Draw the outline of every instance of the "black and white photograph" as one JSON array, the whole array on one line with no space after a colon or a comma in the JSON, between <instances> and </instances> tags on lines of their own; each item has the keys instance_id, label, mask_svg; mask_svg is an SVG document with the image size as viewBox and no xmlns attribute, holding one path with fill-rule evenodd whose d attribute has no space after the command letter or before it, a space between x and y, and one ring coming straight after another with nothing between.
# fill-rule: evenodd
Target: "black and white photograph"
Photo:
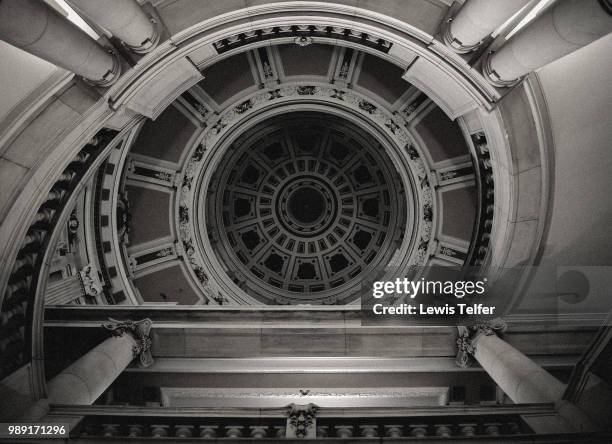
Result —
<instances>
[{"instance_id":1,"label":"black and white photograph","mask_svg":"<svg viewBox=\"0 0 612 444\"><path fill-rule=\"evenodd\" d=\"M612 443L612 0L0 0L0 443L324 443Z\"/></svg>"}]
</instances>

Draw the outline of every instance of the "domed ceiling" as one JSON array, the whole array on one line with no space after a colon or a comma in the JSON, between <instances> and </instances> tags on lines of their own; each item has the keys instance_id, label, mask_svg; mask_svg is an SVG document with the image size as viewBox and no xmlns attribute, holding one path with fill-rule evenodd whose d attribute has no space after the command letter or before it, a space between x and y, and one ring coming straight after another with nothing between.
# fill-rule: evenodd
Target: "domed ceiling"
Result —
<instances>
[{"instance_id":1,"label":"domed ceiling","mask_svg":"<svg viewBox=\"0 0 612 444\"><path fill-rule=\"evenodd\" d=\"M415 275L426 265L462 266L468 256L477 214L477 191L473 162L474 141L465 121L451 121L423 92L402 78L403 70L385 59L384 53L340 46L280 44L230 54L202 71L204 79L177 98L154 120L142 120L127 132L121 144L114 149L92 183L93 199L85 193L74 214L80 218L91 212L97 232L81 234L85 244L74 249L81 263L90 263L92 254L99 270L108 303L131 304L356 304L362 291L369 291L372 281Z\"/></svg>"},{"instance_id":2,"label":"domed ceiling","mask_svg":"<svg viewBox=\"0 0 612 444\"><path fill-rule=\"evenodd\" d=\"M406 215L406 197L398 171L380 144L357 126L339 118L321 113L292 113L267 120L250 130L231 146L218 165L207 195L206 229L215 251L231 276L246 292L263 302L310 302L324 299L340 303L350 301L363 278L378 273L388 264L404 234Z\"/></svg>"}]
</instances>

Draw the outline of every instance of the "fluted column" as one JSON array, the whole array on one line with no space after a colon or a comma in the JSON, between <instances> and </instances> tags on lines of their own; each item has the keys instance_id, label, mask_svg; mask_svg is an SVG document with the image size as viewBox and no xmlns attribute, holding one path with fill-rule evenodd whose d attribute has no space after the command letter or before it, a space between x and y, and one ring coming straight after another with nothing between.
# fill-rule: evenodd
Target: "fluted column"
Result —
<instances>
[{"instance_id":1,"label":"fluted column","mask_svg":"<svg viewBox=\"0 0 612 444\"><path fill-rule=\"evenodd\" d=\"M549 403L557 401L562 397L565 387L561 382L526 356L502 339L498 337L497 333L505 330L505 324L498 319L490 323L469 327L460 327L460 336L458 340L459 352L457 359L458 365L467 366L469 362L469 355L473 356L487 373L504 392L516 403Z\"/></svg>"},{"instance_id":2,"label":"fluted column","mask_svg":"<svg viewBox=\"0 0 612 444\"><path fill-rule=\"evenodd\" d=\"M150 332L152 323L150 319L145 319L137 322L129 321L122 322L110 319L103 327L111 332L112 336L88 352L47 383L47 398L36 404L26 415L27 419L35 420L45 415L50 404L90 405L103 393L134 359L137 359L140 366L146 367L152 364Z\"/></svg>"},{"instance_id":3,"label":"fluted column","mask_svg":"<svg viewBox=\"0 0 612 444\"><path fill-rule=\"evenodd\" d=\"M78 11L122 41L127 48L136 53L141 54L147 53L156 47L160 37L158 26L147 16L138 3L134 0L67 0L71 5Z\"/></svg>"},{"instance_id":4,"label":"fluted column","mask_svg":"<svg viewBox=\"0 0 612 444\"><path fill-rule=\"evenodd\" d=\"M488 80L496 86L509 86L518 82L522 76L530 72L564 56L612 32L612 0L559 0L556 4L505 43L498 51L489 55L485 60L483 66L483 71Z\"/></svg>"},{"instance_id":5,"label":"fluted column","mask_svg":"<svg viewBox=\"0 0 612 444\"><path fill-rule=\"evenodd\" d=\"M81 30L63 17L42 1L32 0L1 0L0 5L0 39L54 64L73 72L98 86L108 86L115 82L119 76L121 70L119 62L116 57Z\"/></svg>"},{"instance_id":6,"label":"fluted column","mask_svg":"<svg viewBox=\"0 0 612 444\"><path fill-rule=\"evenodd\" d=\"M467 53L477 48L482 42L485 39L528 3L531 0L468 0L450 22L446 28L444 35L445 43L454 50L459 53Z\"/></svg>"}]
</instances>

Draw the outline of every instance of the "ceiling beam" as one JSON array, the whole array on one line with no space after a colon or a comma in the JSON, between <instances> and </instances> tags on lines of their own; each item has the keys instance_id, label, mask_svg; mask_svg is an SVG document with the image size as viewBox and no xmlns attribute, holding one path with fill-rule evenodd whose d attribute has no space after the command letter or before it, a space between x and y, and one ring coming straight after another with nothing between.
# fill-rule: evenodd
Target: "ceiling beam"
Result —
<instances>
[{"instance_id":1,"label":"ceiling beam","mask_svg":"<svg viewBox=\"0 0 612 444\"><path fill-rule=\"evenodd\" d=\"M82 406L67 406L55 405L50 408L50 417L57 416L118 416L137 417L192 417L196 418L209 417L260 417L287 417L287 411L286 407L280 408L193 408L189 407L173 408L122 406L104 406L100 405ZM334 417L416 417L421 416L436 417L465 416L533 414L549 414L554 412L554 406L550 404L518 404L520 405L477 406L438 406L415 408L388 408L384 409L354 408L320 408L317 413L317 418Z\"/></svg>"},{"instance_id":2,"label":"ceiling beam","mask_svg":"<svg viewBox=\"0 0 612 444\"><path fill-rule=\"evenodd\" d=\"M125 371L135 373L187 373L230 374L289 373L297 374L316 373L401 373L470 372L479 372L484 371L479 367L472 367L462 368L456 365L454 357L433 357L393 358L333 357L278 357L256 358L157 358L151 366L146 368L130 367ZM537 364L547 369L564 369L573 367L580 357L576 355L555 355L553 356L539 356L532 358Z\"/></svg>"}]
</instances>

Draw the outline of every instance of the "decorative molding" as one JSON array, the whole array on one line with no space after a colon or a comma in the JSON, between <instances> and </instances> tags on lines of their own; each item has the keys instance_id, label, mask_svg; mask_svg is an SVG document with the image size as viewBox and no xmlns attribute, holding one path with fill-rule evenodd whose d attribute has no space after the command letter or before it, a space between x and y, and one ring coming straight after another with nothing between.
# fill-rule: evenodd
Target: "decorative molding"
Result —
<instances>
[{"instance_id":1,"label":"decorative molding","mask_svg":"<svg viewBox=\"0 0 612 444\"><path fill-rule=\"evenodd\" d=\"M260 85L263 87L273 87L279 83L279 74L277 66L277 62L271 49L266 46L260 47L252 51L254 64L256 65L260 80Z\"/></svg>"},{"instance_id":2,"label":"decorative molding","mask_svg":"<svg viewBox=\"0 0 612 444\"><path fill-rule=\"evenodd\" d=\"M323 388L294 389L278 388L194 388L164 387L160 390L163 407L182 408L186 406L233 407L242 406L278 407L293 403L306 403L315 404L321 407L381 407L379 408L436 405L447 405L448 399L449 387L397 387ZM150 370L142 370L134 369L135 372L156 372L155 364ZM455 367L452 371L462 371Z\"/></svg>"},{"instance_id":3,"label":"decorative molding","mask_svg":"<svg viewBox=\"0 0 612 444\"><path fill-rule=\"evenodd\" d=\"M468 368L471 364L471 358L476 352L477 341L479 337L483 335L488 336L496 334L500 335L506 330L507 326L505 322L501 319L497 318L490 321L470 326L458 326L459 336L456 343L458 349L456 359L457 365L462 368Z\"/></svg>"},{"instance_id":4,"label":"decorative molding","mask_svg":"<svg viewBox=\"0 0 612 444\"><path fill-rule=\"evenodd\" d=\"M82 287L84 294L91 296L100 296L103 291L102 284L99 278L98 271L94 264L89 264L78 272L78 277Z\"/></svg>"},{"instance_id":5,"label":"decorative molding","mask_svg":"<svg viewBox=\"0 0 612 444\"><path fill-rule=\"evenodd\" d=\"M215 112L210 103L207 103L206 94L198 85L194 85L190 89L186 91L178 97L176 102L181 103L188 113L199 127L206 128L209 124L210 119L214 118Z\"/></svg>"},{"instance_id":6,"label":"decorative molding","mask_svg":"<svg viewBox=\"0 0 612 444\"><path fill-rule=\"evenodd\" d=\"M490 417L516 415L545 415L554 414L554 405L546 402L536 404L503 404L494 407L479 405L441 406L398 408L325 408L321 407L317 409L316 418L335 418L340 417L347 418L384 417L406 418L417 425L419 418L436 416L440 417L453 418L453 422L458 421L465 423L467 417L476 418L484 416ZM287 418L287 407L279 408L190 408L160 409L159 407L114 405L103 405L95 404L86 406L52 406L50 411L52 415L62 416L111 417L133 421L137 418L149 417L171 419L178 418L182 421L186 418L220 417L241 418Z\"/></svg>"},{"instance_id":7,"label":"decorative molding","mask_svg":"<svg viewBox=\"0 0 612 444\"><path fill-rule=\"evenodd\" d=\"M311 439L316 437L316 420L317 406L311 403L307 405L290 404L287 414L288 416L286 434L286 438L304 438Z\"/></svg>"},{"instance_id":8,"label":"decorative molding","mask_svg":"<svg viewBox=\"0 0 612 444\"><path fill-rule=\"evenodd\" d=\"M104 164L98 172L95 192L100 194L103 189L110 190L108 200L98 200L94 208L94 217L97 228L96 238L98 259L104 278L112 292L110 303L114 304L129 303L137 305L143 302L138 294L134 289L128 277L129 271L122 256L130 244L130 233L132 222L130 204L125 186L124 172L127 168L129 158L131 157L148 165L150 158L132 153L129 157L131 147L146 119L141 118L125 129L121 142L111 151ZM111 275L108 271L112 266L118 272ZM106 225L101 224L103 218L107 221Z\"/></svg>"},{"instance_id":9,"label":"decorative molding","mask_svg":"<svg viewBox=\"0 0 612 444\"><path fill-rule=\"evenodd\" d=\"M171 65L161 70L157 71L155 75L142 84L135 94L123 105L129 109L152 119L156 119L167 106L185 91L203 79L202 75L188 59L184 58L176 61Z\"/></svg>"},{"instance_id":10,"label":"decorative molding","mask_svg":"<svg viewBox=\"0 0 612 444\"><path fill-rule=\"evenodd\" d=\"M460 182L471 181L473 182L475 178L475 173L472 161L457 165L453 165L449 167L437 170L438 186L442 187Z\"/></svg>"},{"instance_id":11,"label":"decorative molding","mask_svg":"<svg viewBox=\"0 0 612 444\"><path fill-rule=\"evenodd\" d=\"M346 27L330 26L315 24L300 24L296 25L277 26L262 28L232 35L217 41L213 45L219 55L229 51L253 43L276 39L286 39L291 38L296 45L303 46L307 46L313 43L314 40L323 40L330 39L335 41L340 40L350 43L364 46L387 54L393 45L390 41L378 36Z\"/></svg>"},{"instance_id":12,"label":"decorative molding","mask_svg":"<svg viewBox=\"0 0 612 444\"><path fill-rule=\"evenodd\" d=\"M378 373L382 374L399 373L405 374L435 372L479 372L484 370L477 367L460 368L456 365L454 356L443 357L385 358L379 358L374 361L370 358L351 357L337 358L322 358L315 360L311 358L156 358L154 365L147 369L131 368L125 371L140 373L144 372L186 374L200 373L203 367L210 374L237 374L298 373L302 374L325 373L340 374L349 373ZM577 355L552 356L548 355L541 356L534 354L529 357L538 365L548 369L571 369L578 360ZM180 326L189 326L186 322ZM449 335L449 343L453 340Z\"/></svg>"},{"instance_id":13,"label":"decorative molding","mask_svg":"<svg viewBox=\"0 0 612 444\"><path fill-rule=\"evenodd\" d=\"M127 167L126 178L143 182L146 182L171 188L174 186L175 182L176 171L175 170L158 165L151 164L129 156Z\"/></svg>"},{"instance_id":14,"label":"decorative molding","mask_svg":"<svg viewBox=\"0 0 612 444\"><path fill-rule=\"evenodd\" d=\"M128 200L127 191L118 194L116 207L117 215L117 234L119 241L122 245L130 245L129 235L131 230L131 218L132 218L129 199Z\"/></svg>"},{"instance_id":15,"label":"decorative molding","mask_svg":"<svg viewBox=\"0 0 612 444\"><path fill-rule=\"evenodd\" d=\"M332 83L343 87L347 87L352 84L355 73L358 56L360 52L350 47L338 47L338 58L336 61L332 81Z\"/></svg>"},{"instance_id":16,"label":"decorative molding","mask_svg":"<svg viewBox=\"0 0 612 444\"><path fill-rule=\"evenodd\" d=\"M174 243L169 243L159 239L151 242L157 244L144 250L131 253L128 258L128 261L131 271L135 277L139 277L149 272L149 268L166 262L175 261L177 258L177 253ZM148 272L144 272L145 268Z\"/></svg>"},{"instance_id":17,"label":"decorative molding","mask_svg":"<svg viewBox=\"0 0 612 444\"><path fill-rule=\"evenodd\" d=\"M103 328L107 330L114 336L122 336L127 333L132 335L136 342L133 348L134 359L138 358L138 366L145 368L153 365L153 357L151 352L152 342L150 333L152 326L152 321L148 318L138 321L127 320L125 321L119 321L109 317L109 322L103 324Z\"/></svg>"},{"instance_id":18,"label":"decorative molding","mask_svg":"<svg viewBox=\"0 0 612 444\"><path fill-rule=\"evenodd\" d=\"M453 120L462 115L477 108L478 104L476 100L463 89L458 87L458 81L438 65L421 57L415 60L408 68L402 78L412 84L424 92ZM436 85L435 89L431 85Z\"/></svg>"},{"instance_id":19,"label":"decorative molding","mask_svg":"<svg viewBox=\"0 0 612 444\"><path fill-rule=\"evenodd\" d=\"M475 155L474 170L478 193L477 217L466 261L467 265L479 267L484 265L490 253L491 236L495 212L495 192L494 173L488 141L484 131L478 131L470 135L470 141L473 145Z\"/></svg>"},{"instance_id":20,"label":"decorative molding","mask_svg":"<svg viewBox=\"0 0 612 444\"><path fill-rule=\"evenodd\" d=\"M431 102L427 95L419 91L416 95L412 95L406 102L401 105L396 113L401 114L403 119L405 119L407 128L409 126L409 122L414 119L419 112L427 108Z\"/></svg>"}]
</instances>

